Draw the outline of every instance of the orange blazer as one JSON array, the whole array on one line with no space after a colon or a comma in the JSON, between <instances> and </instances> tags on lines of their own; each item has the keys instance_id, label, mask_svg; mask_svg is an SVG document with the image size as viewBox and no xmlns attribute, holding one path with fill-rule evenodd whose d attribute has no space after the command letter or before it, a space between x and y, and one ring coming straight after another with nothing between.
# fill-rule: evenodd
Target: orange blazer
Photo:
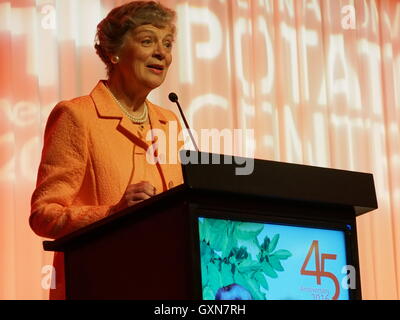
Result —
<instances>
[{"instance_id":1,"label":"orange blazer","mask_svg":"<svg viewBox=\"0 0 400 320\"><path fill-rule=\"evenodd\" d=\"M131 122L122 112L104 83L100 81L90 95L59 103L52 111L46 125L43 151L38 173L37 185L32 197L29 223L33 231L40 236L53 239L58 238L101 219L107 216L112 206L119 202L128 185L142 181L150 181L160 193L183 182L181 167L177 160L176 153L183 143L178 141L178 135L181 129L178 119L173 112L155 105L147 101L151 128L162 130L165 134L166 149L161 147L157 155L166 159L166 163L151 164L146 159L146 151L155 140L146 140L147 129ZM57 290L51 293L51 298L64 299L63 256L56 253L55 260ZM170 158L174 162L168 164ZM170 138L170 129L173 134Z\"/></svg>"}]
</instances>

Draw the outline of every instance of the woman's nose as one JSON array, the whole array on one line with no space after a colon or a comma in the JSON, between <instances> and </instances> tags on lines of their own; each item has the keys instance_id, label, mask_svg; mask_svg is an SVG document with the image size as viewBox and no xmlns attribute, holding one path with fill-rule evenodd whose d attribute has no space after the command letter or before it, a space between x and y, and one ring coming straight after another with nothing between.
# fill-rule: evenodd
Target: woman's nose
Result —
<instances>
[{"instance_id":1,"label":"woman's nose","mask_svg":"<svg viewBox=\"0 0 400 320\"><path fill-rule=\"evenodd\" d=\"M164 59L166 54L165 51L166 50L163 44L159 42L155 47L154 51L153 56L160 60L162 60Z\"/></svg>"},{"instance_id":2,"label":"woman's nose","mask_svg":"<svg viewBox=\"0 0 400 320\"><path fill-rule=\"evenodd\" d=\"M158 53L154 53L153 56L159 60L163 60L165 56L161 53L157 52Z\"/></svg>"}]
</instances>

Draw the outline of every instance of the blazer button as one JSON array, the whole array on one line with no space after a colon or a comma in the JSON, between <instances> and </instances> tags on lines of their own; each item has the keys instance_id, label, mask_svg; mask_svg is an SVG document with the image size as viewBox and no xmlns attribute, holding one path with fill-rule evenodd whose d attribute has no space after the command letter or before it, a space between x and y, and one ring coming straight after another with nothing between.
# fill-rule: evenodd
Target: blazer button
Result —
<instances>
[{"instance_id":1,"label":"blazer button","mask_svg":"<svg viewBox=\"0 0 400 320\"><path fill-rule=\"evenodd\" d=\"M171 189L175 186L174 185L173 181L170 181L168 184L168 188Z\"/></svg>"}]
</instances>

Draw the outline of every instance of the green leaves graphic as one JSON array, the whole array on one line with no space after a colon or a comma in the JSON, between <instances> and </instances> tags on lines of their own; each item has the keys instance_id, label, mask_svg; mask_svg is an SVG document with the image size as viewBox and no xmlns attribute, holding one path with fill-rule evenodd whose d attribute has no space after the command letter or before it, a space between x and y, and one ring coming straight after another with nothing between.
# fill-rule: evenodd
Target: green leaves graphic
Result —
<instances>
[{"instance_id":1,"label":"green leaves graphic","mask_svg":"<svg viewBox=\"0 0 400 320\"><path fill-rule=\"evenodd\" d=\"M235 229L234 232L236 238L240 240L248 240L256 238L259 233L263 230L263 226L262 224L254 223L249 223L244 222L237 224Z\"/></svg>"},{"instance_id":2,"label":"green leaves graphic","mask_svg":"<svg viewBox=\"0 0 400 320\"><path fill-rule=\"evenodd\" d=\"M203 297L207 300L215 299L216 294L219 289L233 284L237 284L245 288L251 295L253 299L260 300L266 299L266 294L260 289L269 290L267 278L274 279L278 277L278 272L283 272L284 268L282 264L282 260L287 260L292 254L287 250L280 249L276 250L279 242L280 234L275 234L271 239L266 235L260 245L258 237L264 228L264 224L257 223L201 218L199 222L201 269L203 289Z\"/></svg>"}]
</instances>

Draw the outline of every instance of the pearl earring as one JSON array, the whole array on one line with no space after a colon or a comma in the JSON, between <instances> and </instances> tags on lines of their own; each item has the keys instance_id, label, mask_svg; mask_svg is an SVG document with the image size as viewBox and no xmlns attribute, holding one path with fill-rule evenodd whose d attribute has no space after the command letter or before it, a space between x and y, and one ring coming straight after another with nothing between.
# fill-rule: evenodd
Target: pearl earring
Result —
<instances>
[{"instance_id":1,"label":"pearl earring","mask_svg":"<svg viewBox=\"0 0 400 320\"><path fill-rule=\"evenodd\" d=\"M119 62L120 58L118 57L120 56L114 56L111 58L111 62L114 64L120 63Z\"/></svg>"}]
</instances>

